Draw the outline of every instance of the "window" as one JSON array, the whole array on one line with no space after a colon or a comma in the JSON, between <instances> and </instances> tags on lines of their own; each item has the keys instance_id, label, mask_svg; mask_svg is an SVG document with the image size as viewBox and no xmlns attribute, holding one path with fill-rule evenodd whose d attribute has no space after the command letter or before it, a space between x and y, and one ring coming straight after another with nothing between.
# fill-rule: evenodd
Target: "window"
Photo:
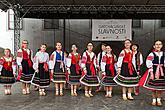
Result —
<instances>
[{"instance_id":1,"label":"window","mask_svg":"<svg viewBox=\"0 0 165 110\"><path fill-rule=\"evenodd\" d=\"M59 29L59 19L44 19L44 29Z\"/></svg>"},{"instance_id":2,"label":"window","mask_svg":"<svg viewBox=\"0 0 165 110\"><path fill-rule=\"evenodd\" d=\"M8 30L14 30L14 14L13 10L9 9L11 10L8 10ZM24 29L23 28L23 20L21 20L20 23L20 30Z\"/></svg>"},{"instance_id":3,"label":"window","mask_svg":"<svg viewBox=\"0 0 165 110\"><path fill-rule=\"evenodd\" d=\"M162 19L160 23L161 27L165 27L165 19Z\"/></svg>"},{"instance_id":4,"label":"window","mask_svg":"<svg viewBox=\"0 0 165 110\"><path fill-rule=\"evenodd\" d=\"M141 28L142 26L142 21L137 19L136 20L132 20L132 27L135 28Z\"/></svg>"}]
</instances>

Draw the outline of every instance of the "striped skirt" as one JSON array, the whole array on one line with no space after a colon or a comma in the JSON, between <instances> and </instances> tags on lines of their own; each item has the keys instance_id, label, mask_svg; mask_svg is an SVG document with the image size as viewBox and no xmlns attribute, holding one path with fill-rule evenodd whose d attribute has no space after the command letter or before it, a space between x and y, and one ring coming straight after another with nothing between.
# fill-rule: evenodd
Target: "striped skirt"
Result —
<instances>
[{"instance_id":1,"label":"striped skirt","mask_svg":"<svg viewBox=\"0 0 165 110\"><path fill-rule=\"evenodd\" d=\"M15 78L13 74L13 71L5 70L7 69L3 68L2 69L0 77L0 82L1 84L5 84L8 85L9 84L10 85L14 83L15 83Z\"/></svg>"}]
</instances>

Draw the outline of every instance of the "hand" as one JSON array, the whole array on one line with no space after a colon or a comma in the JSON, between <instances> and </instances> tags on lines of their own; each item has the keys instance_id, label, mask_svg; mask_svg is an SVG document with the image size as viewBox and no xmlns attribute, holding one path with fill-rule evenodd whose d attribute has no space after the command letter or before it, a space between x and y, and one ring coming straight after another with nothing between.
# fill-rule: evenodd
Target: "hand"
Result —
<instances>
[{"instance_id":1,"label":"hand","mask_svg":"<svg viewBox=\"0 0 165 110\"><path fill-rule=\"evenodd\" d=\"M55 73L54 72L54 70L51 70L51 74Z\"/></svg>"},{"instance_id":2,"label":"hand","mask_svg":"<svg viewBox=\"0 0 165 110\"><path fill-rule=\"evenodd\" d=\"M1 76L1 72L0 70L0 74Z\"/></svg>"},{"instance_id":3,"label":"hand","mask_svg":"<svg viewBox=\"0 0 165 110\"><path fill-rule=\"evenodd\" d=\"M34 71L37 73L40 71L37 69Z\"/></svg>"},{"instance_id":4,"label":"hand","mask_svg":"<svg viewBox=\"0 0 165 110\"><path fill-rule=\"evenodd\" d=\"M150 79L154 80L154 78L153 71L150 71Z\"/></svg>"},{"instance_id":5,"label":"hand","mask_svg":"<svg viewBox=\"0 0 165 110\"><path fill-rule=\"evenodd\" d=\"M84 74L87 74L87 70L84 70Z\"/></svg>"},{"instance_id":6,"label":"hand","mask_svg":"<svg viewBox=\"0 0 165 110\"><path fill-rule=\"evenodd\" d=\"M71 73L70 70L70 69L67 70L68 72L69 75Z\"/></svg>"},{"instance_id":7,"label":"hand","mask_svg":"<svg viewBox=\"0 0 165 110\"><path fill-rule=\"evenodd\" d=\"M19 68L19 70L22 70L22 65L20 65Z\"/></svg>"},{"instance_id":8,"label":"hand","mask_svg":"<svg viewBox=\"0 0 165 110\"><path fill-rule=\"evenodd\" d=\"M121 69L118 69L117 72L117 74L120 74L121 73Z\"/></svg>"},{"instance_id":9,"label":"hand","mask_svg":"<svg viewBox=\"0 0 165 110\"><path fill-rule=\"evenodd\" d=\"M100 67L97 67L97 70L100 71L101 70Z\"/></svg>"}]
</instances>

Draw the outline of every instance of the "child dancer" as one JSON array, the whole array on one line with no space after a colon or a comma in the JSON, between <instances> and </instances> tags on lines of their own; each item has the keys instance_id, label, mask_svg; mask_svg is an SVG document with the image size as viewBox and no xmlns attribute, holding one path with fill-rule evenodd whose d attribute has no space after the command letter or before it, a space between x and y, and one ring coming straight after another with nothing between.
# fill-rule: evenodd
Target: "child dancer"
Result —
<instances>
[{"instance_id":1,"label":"child dancer","mask_svg":"<svg viewBox=\"0 0 165 110\"><path fill-rule=\"evenodd\" d=\"M98 75L100 79L102 78L101 65L101 64L103 57L106 53L106 45L107 44L103 43L101 45L101 53L100 51L97 57L97 63ZM97 87L96 92L98 92L103 88L101 86L103 85L100 85L100 87Z\"/></svg>"},{"instance_id":2,"label":"child dancer","mask_svg":"<svg viewBox=\"0 0 165 110\"><path fill-rule=\"evenodd\" d=\"M140 69L141 71L141 66L143 63L143 57L140 51L139 50L139 45L137 44L133 44L131 48L133 53L133 64L139 77L140 77L141 72ZM139 86L135 87L134 86L134 91L135 95L139 95Z\"/></svg>"},{"instance_id":3,"label":"child dancer","mask_svg":"<svg viewBox=\"0 0 165 110\"><path fill-rule=\"evenodd\" d=\"M148 69L139 82L139 85L141 85L146 88L150 90L152 90L152 95L153 99L152 104L154 106L162 106L161 97L161 92L164 91L165 91L165 72L164 74L165 70L165 53L161 50L163 46L162 41L157 40L154 44L154 48L153 52L151 52L148 56L146 60L146 65L148 68Z\"/></svg>"},{"instance_id":4,"label":"child dancer","mask_svg":"<svg viewBox=\"0 0 165 110\"><path fill-rule=\"evenodd\" d=\"M112 87L118 85L113 81L115 80L113 80L116 74L115 66L116 60L117 62L116 56L112 53L112 49L109 45L107 46L106 47L106 53L103 57L103 59L101 63L101 71L102 69L103 78L101 82L104 87L105 85L106 93L105 97L110 97L111 99L112 95Z\"/></svg>"},{"instance_id":5,"label":"child dancer","mask_svg":"<svg viewBox=\"0 0 165 110\"><path fill-rule=\"evenodd\" d=\"M0 83L3 84L4 84L5 90L5 95L11 95L11 90L12 84L16 83L15 82L16 68L15 59L12 57L10 49L5 49L4 51L4 55L5 56L1 57L0 62Z\"/></svg>"},{"instance_id":6,"label":"child dancer","mask_svg":"<svg viewBox=\"0 0 165 110\"><path fill-rule=\"evenodd\" d=\"M87 97L91 97L94 95L90 92L92 92L92 87L97 86L99 86L100 81L97 75L96 74L96 56L94 52L93 51L93 45L92 43L88 43L87 48L87 49L83 54L81 64L82 69L84 73L82 74L84 74L82 78L81 77L80 81L84 86L85 84L85 96Z\"/></svg>"},{"instance_id":7,"label":"child dancer","mask_svg":"<svg viewBox=\"0 0 165 110\"><path fill-rule=\"evenodd\" d=\"M76 45L72 45L72 53L69 54L69 58L67 63L67 67L69 68L67 68L69 75L69 81L68 81L71 86L71 95L73 96L77 96L77 88L80 82L79 81L80 77L81 79L81 73L80 68L81 70L80 65L80 60L81 58L79 53L77 53L77 49Z\"/></svg>"},{"instance_id":8,"label":"child dancer","mask_svg":"<svg viewBox=\"0 0 165 110\"><path fill-rule=\"evenodd\" d=\"M32 81L31 83L36 86L39 87L39 94L40 96L44 96L46 95L45 90L46 87L49 87L50 82L50 78L48 65L49 59L49 55L46 51L45 53L47 46L46 44L42 44L40 47L40 51L36 53L35 57L34 58L34 62L33 67L35 71L35 74L33 76Z\"/></svg>"},{"instance_id":9,"label":"child dancer","mask_svg":"<svg viewBox=\"0 0 165 110\"><path fill-rule=\"evenodd\" d=\"M130 50L131 45L131 41L128 39L124 41L124 43L125 49L121 51L121 52L118 59L117 66L118 69L117 70L118 75L114 78L114 80L117 84L122 86L123 98L123 100L127 100L127 97L126 94L128 88L128 99L132 100L134 99L131 94L132 92L133 87L139 86L138 85L139 78L138 76L135 69L134 68L132 61L133 54L132 53L131 48Z\"/></svg>"},{"instance_id":10,"label":"child dancer","mask_svg":"<svg viewBox=\"0 0 165 110\"><path fill-rule=\"evenodd\" d=\"M52 80L55 84L56 91L55 95L58 96L58 95L63 96L63 87L65 82L66 82L65 70L64 59L65 61L64 52L62 52L62 46L60 42L57 42L56 45L56 51L53 52L50 58L49 64L50 70L51 68L51 73L53 77L53 80Z\"/></svg>"},{"instance_id":11,"label":"child dancer","mask_svg":"<svg viewBox=\"0 0 165 110\"><path fill-rule=\"evenodd\" d=\"M18 50L17 57L17 64L19 67L19 72L20 80L22 83L22 92L25 96L25 94L29 94L30 92L30 85L32 77L34 73L33 64L32 59L33 61L33 54L32 49L31 51L28 47L28 42L27 40L23 40L22 43L22 48Z\"/></svg>"}]
</instances>

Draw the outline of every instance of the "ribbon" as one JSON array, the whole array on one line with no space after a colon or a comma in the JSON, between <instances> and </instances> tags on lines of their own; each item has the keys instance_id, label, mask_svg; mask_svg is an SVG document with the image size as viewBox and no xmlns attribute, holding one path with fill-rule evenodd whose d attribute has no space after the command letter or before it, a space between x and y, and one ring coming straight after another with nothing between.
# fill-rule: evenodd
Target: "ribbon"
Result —
<instances>
[{"instance_id":1,"label":"ribbon","mask_svg":"<svg viewBox=\"0 0 165 110\"><path fill-rule=\"evenodd\" d=\"M111 71L113 78L115 76L115 72L113 71L115 71L114 66L113 64L110 64L109 69Z\"/></svg>"},{"instance_id":2,"label":"ribbon","mask_svg":"<svg viewBox=\"0 0 165 110\"><path fill-rule=\"evenodd\" d=\"M79 70L80 72L80 68L79 64L76 63L75 66L76 64L76 73L79 74L80 74Z\"/></svg>"},{"instance_id":3,"label":"ribbon","mask_svg":"<svg viewBox=\"0 0 165 110\"><path fill-rule=\"evenodd\" d=\"M48 71L48 64L45 62L43 67L46 72Z\"/></svg>"},{"instance_id":4,"label":"ribbon","mask_svg":"<svg viewBox=\"0 0 165 110\"><path fill-rule=\"evenodd\" d=\"M162 65L163 67L163 64L155 64L153 65L157 66L155 76L156 79L159 79L160 76L164 76Z\"/></svg>"}]
</instances>

